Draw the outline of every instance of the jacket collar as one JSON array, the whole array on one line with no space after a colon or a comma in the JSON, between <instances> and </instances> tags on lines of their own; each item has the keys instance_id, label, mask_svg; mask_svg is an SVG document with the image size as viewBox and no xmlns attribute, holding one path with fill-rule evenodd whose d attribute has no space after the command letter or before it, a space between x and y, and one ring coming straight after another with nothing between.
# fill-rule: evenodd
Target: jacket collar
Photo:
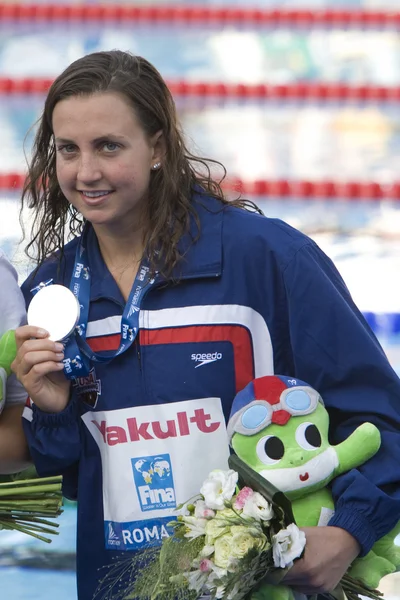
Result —
<instances>
[{"instance_id":1,"label":"jacket collar","mask_svg":"<svg viewBox=\"0 0 400 600\"><path fill-rule=\"evenodd\" d=\"M222 271L222 229L224 208L218 200L197 193L192 200L197 214L200 227L200 233L194 216L192 217L189 232L182 237L179 243L179 247L183 257L173 272L172 277L181 280L196 278L219 277ZM95 300L101 297L108 297L121 304L125 304L124 300L116 283L107 268L101 255L94 230L90 228L87 239L87 250L92 273L91 290L91 300Z\"/></svg>"},{"instance_id":2,"label":"jacket collar","mask_svg":"<svg viewBox=\"0 0 400 600\"><path fill-rule=\"evenodd\" d=\"M198 217L200 228L199 230L194 217L191 218L190 231L181 238L179 245L183 258L173 275L183 279L198 277L215 277L221 275L222 267L222 229L224 208L218 200L206 196L196 195L193 200L194 207Z\"/></svg>"}]
</instances>

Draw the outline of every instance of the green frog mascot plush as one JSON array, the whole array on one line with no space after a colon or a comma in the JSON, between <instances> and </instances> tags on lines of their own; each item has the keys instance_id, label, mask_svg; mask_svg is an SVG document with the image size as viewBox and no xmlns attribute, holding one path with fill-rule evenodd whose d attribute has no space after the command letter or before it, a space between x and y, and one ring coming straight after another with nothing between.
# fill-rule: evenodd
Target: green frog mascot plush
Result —
<instances>
[{"instance_id":1,"label":"green frog mascot plush","mask_svg":"<svg viewBox=\"0 0 400 600\"><path fill-rule=\"evenodd\" d=\"M329 417L319 393L306 383L297 379L283 376L266 376L253 381L235 396L228 425L228 433L233 449L240 459L282 491L291 500L294 517L298 526L303 527L327 525L334 512L334 504L328 485L333 478L363 464L377 452L381 442L379 430L372 423L363 423L343 443L333 446L328 442ZM400 530L398 525L392 532L377 542L366 556L355 560L348 572L350 576L372 589L377 587L382 577L397 570L400 565L400 547L395 545L394 539ZM274 600L295 600L296 594L288 587L283 585L275 586L263 585L258 597ZM257 599L257 592L252 598Z\"/></svg>"},{"instance_id":2,"label":"green frog mascot plush","mask_svg":"<svg viewBox=\"0 0 400 600\"><path fill-rule=\"evenodd\" d=\"M0 415L3 410L6 398L6 384L8 376L11 374L11 365L16 355L17 351L15 339L15 335L13 330L9 330L2 335L0 339Z\"/></svg>"}]
</instances>

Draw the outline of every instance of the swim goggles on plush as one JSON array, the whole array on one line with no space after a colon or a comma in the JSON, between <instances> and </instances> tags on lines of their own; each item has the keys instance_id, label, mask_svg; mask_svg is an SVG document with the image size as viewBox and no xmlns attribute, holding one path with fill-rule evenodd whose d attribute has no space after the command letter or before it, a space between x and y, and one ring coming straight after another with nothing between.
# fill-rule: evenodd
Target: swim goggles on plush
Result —
<instances>
[{"instance_id":1,"label":"swim goggles on plush","mask_svg":"<svg viewBox=\"0 0 400 600\"><path fill-rule=\"evenodd\" d=\"M322 403L322 399L316 390L308 386L298 386L294 388L289 388L282 391L279 397L273 402L265 400L254 400L236 412L230 419L228 425L228 430L229 440L235 432L248 436L254 435L271 424L276 424L283 425L289 420L291 416L303 416L311 413L315 411L319 402Z\"/></svg>"}]
</instances>

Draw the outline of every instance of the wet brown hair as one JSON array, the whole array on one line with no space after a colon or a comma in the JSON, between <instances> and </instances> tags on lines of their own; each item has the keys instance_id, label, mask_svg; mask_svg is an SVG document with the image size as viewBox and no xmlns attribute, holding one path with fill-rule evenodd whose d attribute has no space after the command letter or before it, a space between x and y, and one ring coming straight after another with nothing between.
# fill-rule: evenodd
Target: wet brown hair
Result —
<instances>
[{"instance_id":1,"label":"wet brown hair","mask_svg":"<svg viewBox=\"0 0 400 600\"><path fill-rule=\"evenodd\" d=\"M222 208L227 202L220 185L226 173L224 167L216 161L195 156L186 147L177 117L175 104L168 88L158 71L146 59L121 51L115 50L89 54L75 61L60 74L50 87L34 141L32 158L28 167L28 175L22 196L22 212L26 206L34 211L32 237L26 248L26 253L39 264L59 250L63 253L65 239L81 234L84 223L83 217L65 198L59 186L56 174L56 161L52 122L53 111L58 102L69 97L107 92L122 93L129 101L146 134L151 137L162 129L166 150L161 169L151 172L145 236L145 247L153 269L157 269L169 275L181 258L177 242L189 228L191 214L197 220L192 201L193 189L219 200ZM223 169L223 178L219 182L212 177L209 162ZM254 204L246 200L236 199L234 204L243 208L258 210Z\"/></svg>"}]
</instances>

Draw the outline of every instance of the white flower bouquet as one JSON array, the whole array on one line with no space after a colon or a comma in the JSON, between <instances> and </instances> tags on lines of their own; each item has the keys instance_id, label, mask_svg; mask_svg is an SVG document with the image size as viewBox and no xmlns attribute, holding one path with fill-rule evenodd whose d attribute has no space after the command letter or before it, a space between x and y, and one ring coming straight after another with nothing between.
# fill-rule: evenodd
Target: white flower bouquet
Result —
<instances>
[{"instance_id":1,"label":"white flower bouquet","mask_svg":"<svg viewBox=\"0 0 400 600\"><path fill-rule=\"evenodd\" d=\"M173 535L165 539L160 547L152 547L137 553L132 558L119 560L105 568L106 574L101 578L94 597L98 600L196 600L201 598L228 600L261 600L307 598L301 593L288 594L286 586L280 584L296 559L301 558L306 544L305 534L296 526L290 501L285 495L235 455L229 457L230 470L213 470L203 483L196 497L178 508L183 513L167 525L173 528ZM339 585L333 592L312 596L312 600L360 600L364 597L373 600L382 600L382 593L367 588L346 574Z\"/></svg>"},{"instance_id":2,"label":"white flower bouquet","mask_svg":"<svg viewBox=\"0 0 400 600\"><path fill-rule=\"evenodd\" d=\"M113 567L100 583L96 596L103 599L134 598L141 600L195 600L203 596L225 600L238 600L247 597L264 582L278 583L296 559L302 555L306 542L304 533L294 524L289 502L271 484L244 464L235 456L240 472L232 469L212 471L201 486L199 495L179 508L184 512L168 525L173 527L173 535L164 540L160 548L150 548L130 560L131 584L121 590L118 581L123 575L126 580L127 566L125 561Z\"/></svg>"},{"instance_id":3,"label":"white flower bouquet","mask_svg":"<svg viewBox=\"0 0 400 600\"><path fill-rule=\"evenodd\" d=\"M175 526L175 536L181 540L193 540L202 538L196 556L190 562L187 571L169 577L170 581L196 594L196 598L207 594L212 598L230 600L243 598L273 570L290 568L296 558L301 557L305 544L305 536L294 523L289 523L285 529L278 529L281 524L274 521L276 516L272 505L260 493L247 486L237 490L238 472L231 470L226 471L214 470L204 482L200 490L200 497L187 507L189 514L181 516Z\"/></svg>"}]
</instances>

